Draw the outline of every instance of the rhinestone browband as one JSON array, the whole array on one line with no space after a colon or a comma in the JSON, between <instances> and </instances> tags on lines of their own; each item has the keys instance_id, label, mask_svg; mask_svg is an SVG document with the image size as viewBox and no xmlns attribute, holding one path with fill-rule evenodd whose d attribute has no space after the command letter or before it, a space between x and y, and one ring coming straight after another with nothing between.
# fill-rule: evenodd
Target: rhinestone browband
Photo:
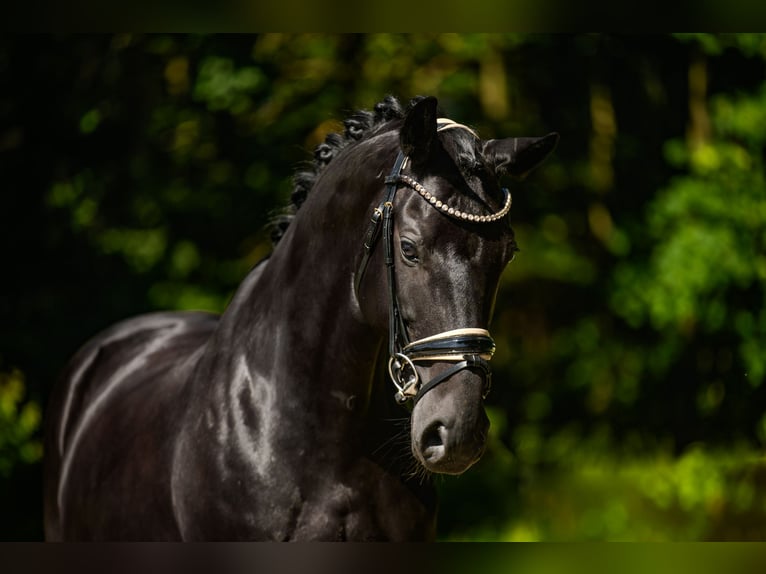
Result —
<instances>
[{"instance_id":1,"label":"rhinestone browband","mask_svg":"<svg viewBox=\"0 0 766 574\"><path fill-rule=\"evenodd\" d=\"M490 215L480 215L470 214L450 206L439 200L414 179L407 175L399 174L399 180L414 190L432 205L447 215L456 219L472 222L485 223L497 221L507 215L511 208L512 200L510 192L504 187L503 190L505 197L504 206L497 212Z\"/></svg>"}]
</instances>

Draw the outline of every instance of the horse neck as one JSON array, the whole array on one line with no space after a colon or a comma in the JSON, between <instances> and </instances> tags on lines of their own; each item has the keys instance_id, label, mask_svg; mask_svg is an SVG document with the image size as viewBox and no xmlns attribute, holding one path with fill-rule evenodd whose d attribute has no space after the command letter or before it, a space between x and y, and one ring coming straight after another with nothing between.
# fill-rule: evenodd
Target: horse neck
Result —
<instances>
[{"instance_id":1,"label":"horse neck","mask_svg":"<svg viewBox=\"0 0 766 574\"><path fill-rule=\"evenodd\" d=\"M226 349L229 375L224 384L242 384L236 379L244 373L253 381L260 381L270 389L273 410L308 428L318 429L324 444L333 444L332 438L345 438L364 425L377 356L384 335L366 324L355 300L353 279L363 246L363 236L373 205L380 200L384 178L396 153L391 145L391 153L375 154L363 147L356 150L347 150L325 169L269 260L244 282L221 321L217 348Z\"/></svg>"}]
</instances>

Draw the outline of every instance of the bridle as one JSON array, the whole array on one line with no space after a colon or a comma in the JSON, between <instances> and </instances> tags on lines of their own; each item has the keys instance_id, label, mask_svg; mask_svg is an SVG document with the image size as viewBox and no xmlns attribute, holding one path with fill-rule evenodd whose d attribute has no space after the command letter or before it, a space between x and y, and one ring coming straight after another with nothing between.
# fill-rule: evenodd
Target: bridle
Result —
<instances>
[{"instance_id":1,"label":"bridle","mask_svg":"<svg viewBox=\"0 0 766 574\"><path fill-rule=\"evenodd\" d=\"M476 328L464 328L447 331L411 342L399 307L395 278L393 232L393 216L394 200L400 183L414 190L431 205L453 219L477 223L489 223L502 219L510 211L511 199L509 191L503 187L505 198L503 207L495 213L488 215L469 214L450 206L438 199L419 183L409 176L400 174L407 162L407 157L400 151L389 176L385 179L386 189L384 199L373 211L368 229L364 239L364 253L355 281L355 292L359 294L359 286L382 230L389 299L389 354L388 369L390 377L397 389L395 398L401 405L413 398L413 406L429 391L461 370L472 369L481 371L484 377L483 398L487 396L491 387L491 368L489 364L495 350L495 343L486 329ZM415 363L435 361L455 363L427 382L422 385ZM439 118L437 131L456 128L466 129L478 138L470 128L444 118Z\"/></svg>"}]
</instances>

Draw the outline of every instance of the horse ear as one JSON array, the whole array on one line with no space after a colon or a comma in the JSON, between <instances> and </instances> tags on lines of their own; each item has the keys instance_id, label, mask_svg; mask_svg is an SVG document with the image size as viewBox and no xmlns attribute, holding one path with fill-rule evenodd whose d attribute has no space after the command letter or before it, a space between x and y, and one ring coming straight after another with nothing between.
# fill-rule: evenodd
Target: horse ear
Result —
<instances>
[{"instance_id":1,"label":"horse ear","mask_svg":"<svg viewBox=\"0 0 766 574\"><path fill-rule=\"evenodd\" d=\"M414 164L420 163L426 160L429 155L433 143L436 138L437 121L437 101L435 97L429 96L418 101L407 114L400 132L400 143L402 151L410 160Z\"/></svg>"},{"instance_id":2,"label":"horse ear","mask_svg":"<svg viewBox=\"0 0 766 574\"><path fill-rule=\"evenodd\" d=\"M522 178L543 162L554 149L559 141L559 133L551 133L544 136L535 138L508 138L497 140L489 140L484 144L483 153L485 158L494 168L498 176L506 174Z\"/></svg>"}]
</instances>

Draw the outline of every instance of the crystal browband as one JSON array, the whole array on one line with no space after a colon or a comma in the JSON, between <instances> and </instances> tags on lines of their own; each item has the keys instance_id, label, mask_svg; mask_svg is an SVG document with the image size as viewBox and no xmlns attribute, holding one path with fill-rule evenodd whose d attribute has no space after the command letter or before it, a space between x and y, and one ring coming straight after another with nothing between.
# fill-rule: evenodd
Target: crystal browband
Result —
<instances>
[{"instance_id":1,"label":"crystal browband","mask_svg":"<svg viewBox=\"0 0 766 574\"><path fill-rule=\"evenodd\" d=\"M438 199L432 194L421 184L408 175L399 174L399 180L414 190L433 206L449 216L459 220L481 223L490 223L501 219L507 215L511 208L512 198L510 193L507 188L502 188L504 195L504 204L502 208L495 213L488 215L484 215L470 214L450 206Z\"/></svg>"}]
</instances>

